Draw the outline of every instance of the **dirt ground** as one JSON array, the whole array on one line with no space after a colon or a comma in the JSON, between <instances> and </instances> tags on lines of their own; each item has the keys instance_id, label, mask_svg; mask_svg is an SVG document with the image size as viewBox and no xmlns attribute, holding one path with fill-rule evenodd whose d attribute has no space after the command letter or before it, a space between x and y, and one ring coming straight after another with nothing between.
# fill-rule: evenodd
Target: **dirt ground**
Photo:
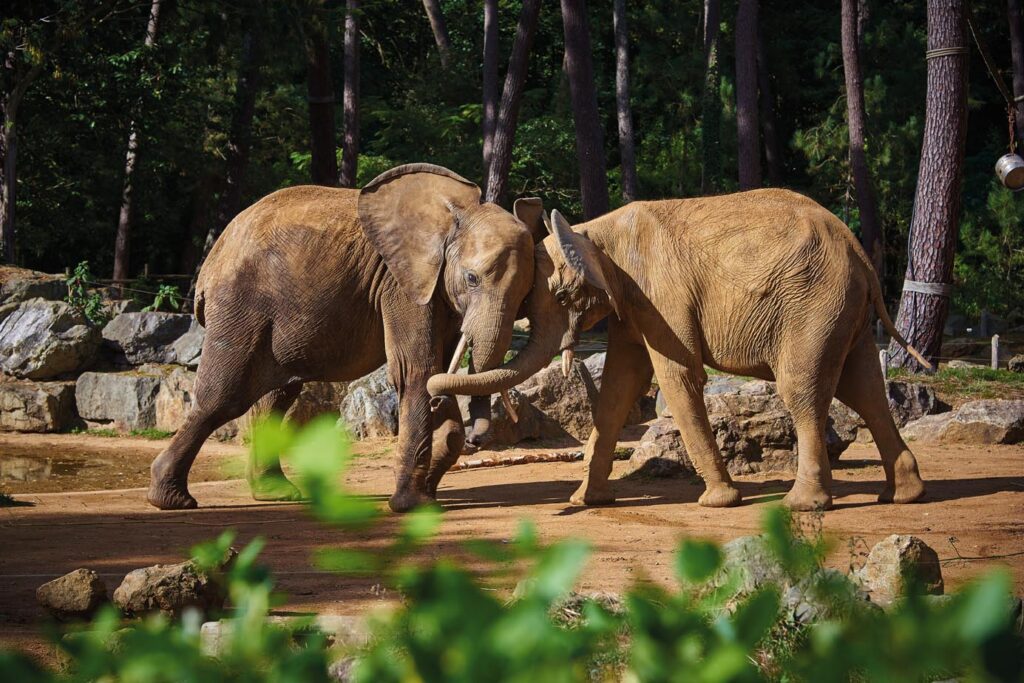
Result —
<instances>
[{"instance_id":1,"label":"dirt ground","mask_svg":"<svg viewBox=\"0 0 1024 683\"><path fill-rule=\"evenodd\" d=\"M323 527L308 518L301 504L255 503L240 479L244 447L208 442L197 463L192 491L203 507L190 512L161 512L143 501L149 463L166 442L77 435L40 435L0 434L0 489L12 494L21 505L0 509L0 644L20 646L45 657L41 626L44 617L33 596L40 583L82 566L100 572L111 594L127 571L146 565L179 561L193 544L214 537L227 527L237 528L240 544L260 535L268 541L262 560L270 567L287 599L280 611L356 614L387 604L394 596L376 580L335 576L315 570L309 559L315 548L345 545L371 549L384 543L395 524L391 515L373 532L357 534ZM448 474L438 495L447 512L437 543L427 551L434 557L458 553L461 542L469 538L511 539L521 519L531 519L546 542L569 535L590 540L595 550L579 589L619 591L635 581L672 581L672 552L681 536L698 536L723 541L756 532L764 506L789 489L791 474L763 474L738 477L745 504L733 509L710 510L695 504L703 486L683 480L617 480L618 503L601 508L573 508L566 501L579 482L582 464L574 462L473 469ZM835 510L816 516L803 515L805 524L818 525L836 542L828 563L841 569L860 561L869 546L892 533L917 534L939 552L948 591L984 570L999 565L1010 568L1018 595L1024 592L1024 446L983 447L915 446L929 491L923 503L906 506L876 504L883 477L877 453L871 445L853 444L835 474ZM392 487L390 440L362 441L348 478L351 489L384 502ZM521 448L501 455L532 452ZM617 462L616 477L626 464Z\"/></svg>"}]
</instances>

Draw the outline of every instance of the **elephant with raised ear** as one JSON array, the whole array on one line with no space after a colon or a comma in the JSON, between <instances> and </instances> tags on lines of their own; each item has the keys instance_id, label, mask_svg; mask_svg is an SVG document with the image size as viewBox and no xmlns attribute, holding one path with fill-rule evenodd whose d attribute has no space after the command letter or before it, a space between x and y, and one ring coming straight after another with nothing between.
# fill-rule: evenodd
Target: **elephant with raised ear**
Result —
<instances>
[{"instance_id":1,"label":"elephant with raised ear","mask_svg":"<svg viewBox=\"0 0 1024 683\"><path fill-rule=\"evenodd\" d=\"M341 381L359 378L387 361L389 375L400 398L395 490L389 501L393 511L405 511L435 496L439 480L463 450L465 436L460 412L453 400L432 413L425 384L430 376L447 368L467 340L472 346L473 371L499 366L510 343L517 311L533 283L534 243L544 235L539 199L519 199L512 214L492 203L480 203L480 188L449 170L429 164L410 164L387 171L359 190L306 186L278 190L237 215L215 244L196 281L195 314L207 330L194 389L194 405L183 426L152 464L148 501L163 509L194 508L197 504L186 487L189 470L205 439L218 427L250 410L285 412L307 380ZM250 460L247 474L254 497L261 500L296 500L300 495L275 462ZM487 428L489 400L475 402L475 431Z\"/></svg>"},{"instance_id":2,"label":"elephant with raised ear","mask_svg":"<svg viewBox=\"0 0 1024 683\"><path fill-rule=\"evenodd\" d=\"M885 310L876 273L848 228L830 212L806 197L785 190L769 189L700 199L636 202L573 229L554 211L549 235L536 249L534 286L526 303L532 331L528 346L503 367L471 376L438 375L427 383L431 395L487 394L514 386L543 367L560 350L568 363L581 332L610 313L608 350L592 433L585 447L585 479L571 499L575 504L600 504L615 500L609 482L615 443L631 407L655 374L682 435L687 453L707 485L698 502L713 507L736 505L742 499L724 466L702 399L707 367L777 382L778 392L793 416L799 445L797 478L784 503L801 511L831 506L831 472L825 444L825 427L830 402L835 396L861 415L880 449L886 480L879 501L904 503L916 500L925 492L915 458L899 434L890 414L870 324L876 314L891 335L923 364L928 363L899 336Z\"/></svg>"}]
</instances>

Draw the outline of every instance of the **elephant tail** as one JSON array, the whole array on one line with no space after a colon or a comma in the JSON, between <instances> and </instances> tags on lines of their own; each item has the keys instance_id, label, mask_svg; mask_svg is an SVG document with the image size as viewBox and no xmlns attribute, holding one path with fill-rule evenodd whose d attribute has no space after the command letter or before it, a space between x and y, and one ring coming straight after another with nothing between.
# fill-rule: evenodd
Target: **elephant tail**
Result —
<instances>
[{"instance_id":1,"label":"elephant tail","mask_svg":"<svg viewBox=\"0 0 1024 683\"><path fill-rule=\"evenodd\" d=\"M884 327L891 337L924 367L930 371L934 369L931 363L901 335L891 319L885 307L879 280L874 268L868 260L865 253L863 259L867 267L870 290L870 296L876 312Z\"/></svg>"}]
</instances>

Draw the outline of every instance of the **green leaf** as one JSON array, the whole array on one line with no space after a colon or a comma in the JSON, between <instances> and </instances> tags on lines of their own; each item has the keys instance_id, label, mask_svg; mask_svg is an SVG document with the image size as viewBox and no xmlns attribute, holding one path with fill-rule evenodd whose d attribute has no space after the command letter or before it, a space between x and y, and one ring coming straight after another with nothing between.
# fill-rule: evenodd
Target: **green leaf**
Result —
<instances>
[{"instance_id":1,"label":"green leaf","mask_svg":"<svg viewBox=\"0 0 1024 683\"><path fill-rule=\"evenodd\" d=\"M731 619L733 626L733 636L736 642L746 648L753 648L765 635L778 618L780 604L778 590L774 587L768 587L754 593L737 608Z\"/></svg>"},{"instance_id":2,"label":"green leaf","mask_svg":"<svg viewBox=\"0 0 1024 683\"><path fill-rule=\"evenodd\" d=\"M549 603L569 592L574 585L590 553L589 544L578 540L567 540L556 544L542 553L539 561L531 576L533 583L529 592L544 602Z\"/></svg>"},{"instance_id":3,"label":"green leaf","mask_svg":"<svg viewBox=\"0 0 1024 683\"><path fill-rule=\"evenodd\" d=\"M722 564L723 556L718 544L708 541L686 539L681 544L676 556L676 569L678 577L683 581L692 584L703 583L716 573Z\"/></svg>"},{"instance_id":4,"label":"green leaf","mask_svg":"<svg viewBox=\"0 0 1024 683\"><path fill-rule=\"evenodd\" d=\"M383 566L382 558L379 554L355 549L341 548L319 549L314 555L314 562L319 568L329 571L348 574L360 574L378 572Z\"/></svg>"}]
</instances>

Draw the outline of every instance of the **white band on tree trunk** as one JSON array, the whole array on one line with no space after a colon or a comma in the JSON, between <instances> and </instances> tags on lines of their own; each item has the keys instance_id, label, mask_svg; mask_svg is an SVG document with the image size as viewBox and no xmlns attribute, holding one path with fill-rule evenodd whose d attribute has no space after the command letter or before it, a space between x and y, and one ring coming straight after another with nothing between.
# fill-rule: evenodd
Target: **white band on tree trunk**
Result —
<instances>
[{"instance_id":1,"label":"white band on tree trunk","mask_svg":"<svg viewBox=\"0 0 1024 683\"><path fill-rule=\"evenodd\" d=\"M924 282L905 279L903 285L903 291L920 293L946 297L951 296L952 284L947 283Z\"/></svg>"}]
</instances>

